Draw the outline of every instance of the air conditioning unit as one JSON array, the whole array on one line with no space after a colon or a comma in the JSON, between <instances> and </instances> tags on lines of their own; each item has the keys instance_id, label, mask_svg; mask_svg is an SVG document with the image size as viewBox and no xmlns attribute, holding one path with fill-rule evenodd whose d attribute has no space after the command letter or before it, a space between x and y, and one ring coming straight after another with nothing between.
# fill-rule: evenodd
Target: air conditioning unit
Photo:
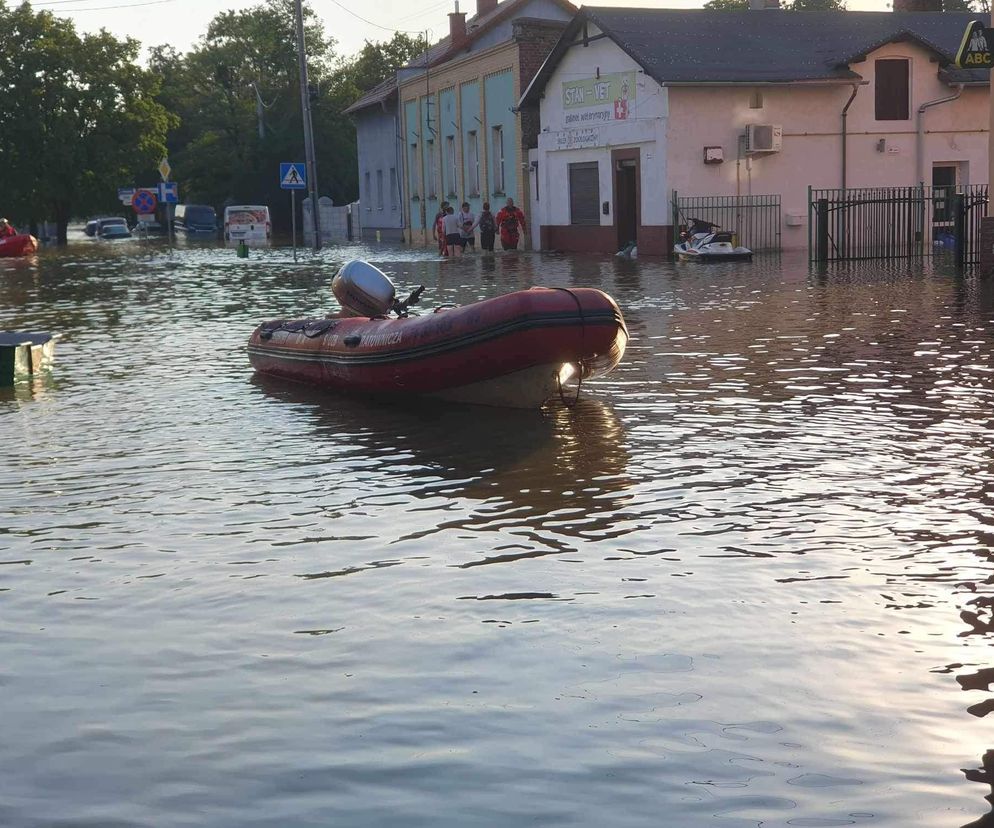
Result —
<instances>
[{"instance_id":1,"label":"air conditioning unit","mask_svg":"<svg viewBox=\"0 0 994 828\"><path fill-rule=\"evenodd\" d=\"M779 152L782 147L782 139L783 129L781 125L765 124L752 124L747 126L745 136L745 152L750 153L760 153Z\"/></svg>"}]
</instances>

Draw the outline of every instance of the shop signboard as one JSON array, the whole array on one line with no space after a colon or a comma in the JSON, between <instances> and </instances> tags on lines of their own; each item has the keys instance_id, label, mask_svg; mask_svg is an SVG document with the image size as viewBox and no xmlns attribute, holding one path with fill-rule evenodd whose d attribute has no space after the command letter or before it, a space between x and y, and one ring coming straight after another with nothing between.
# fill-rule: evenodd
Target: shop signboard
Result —
<instances>
[{"instance_id":1,"label":"shop signboard","mask_svg":"<svg viewBox=\"0 0 994 828\"><path fill-rule=\"evenodd\" d=\"M562 99L564 114L564 126L568 128L588 127L620 120L627 120L633 117L636 98L635 71L607 73L591 78L562 82Z\"/></svg>"},{"instance_id":2,"label":"shop signboard","mask_svg":"<svg viewBox=\"0 0 994 828\"><path fill-rule=\"evenodd\" d=\"M558 132L556 136L558 150L584 149L602 146L601 131L596 128L588 128L579 129L569 129Z\"/></svg>"},{"instance_id":3,"label":"shop signboard","mask_svg":"<svg viewBox=\"0 0 994 828\"><path fill-rule=\"evenodd\" d=\"M983 69L990 70L992 66L992 52L988 37L988 30L980 20L970 21L967 26L957 53L955 63L957 67L969 69Z\"/></svg>"}]
</instances>

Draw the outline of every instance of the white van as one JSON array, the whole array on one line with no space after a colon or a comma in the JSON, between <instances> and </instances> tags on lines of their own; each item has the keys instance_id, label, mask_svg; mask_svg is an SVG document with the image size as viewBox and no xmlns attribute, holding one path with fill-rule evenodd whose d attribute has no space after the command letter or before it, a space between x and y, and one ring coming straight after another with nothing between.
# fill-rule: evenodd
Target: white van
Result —
<instances>
[{"instance_id":1,"label":"white van","mask_svg":"<svg viewBox=\"0 0 994 828\"><path fill-rule=\"evenodd\" d=\"M233 205L225 208L224 215L223 231L225 241L267 242L271 237L271 220L268 206L256 205Z\"/></svg>"}]
</instances>

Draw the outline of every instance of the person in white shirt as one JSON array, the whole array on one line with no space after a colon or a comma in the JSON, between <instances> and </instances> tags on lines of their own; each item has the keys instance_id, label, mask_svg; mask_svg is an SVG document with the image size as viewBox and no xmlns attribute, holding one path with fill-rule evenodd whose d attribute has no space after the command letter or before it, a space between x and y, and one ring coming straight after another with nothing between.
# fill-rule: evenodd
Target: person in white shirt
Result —
<instances>
[{"instance_id":1,"label":"person in white shirt","mask_svg":"<svg viewBox=\"0 0 994 828\"><path fill-rule=\"evenodd\" d=\"M443 225L446 241L451 257L460 256L463 251L463 247L461 227L459 216L455 213L453 208L449 206L446 211L446 215L443 220Z\"/></svg>"},{"instance_id":2,"label":"person in white shirt","mask_svg":"<svg viewBox=\"0 0 994 828\"><path fill-rule=\"evenodd\" d=\"M467 246L475 249L475 237L474 232L477 225L475 216L471 210L469 202L463 202L460 211L458 215L460 220L463 252Z\"/></svg>"}]
</instances>

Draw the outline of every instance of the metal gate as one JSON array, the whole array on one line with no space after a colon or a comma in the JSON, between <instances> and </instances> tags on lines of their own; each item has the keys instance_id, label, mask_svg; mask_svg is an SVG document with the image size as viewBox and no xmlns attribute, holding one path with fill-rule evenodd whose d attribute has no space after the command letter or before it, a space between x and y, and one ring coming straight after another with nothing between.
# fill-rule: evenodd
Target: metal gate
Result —
<instances>
[{"instance_id":1,"label":"metal gate","mask_svg":"<svg viewBox=\"0 0 994 828\"><path fill-rule=\"evenodd\" d=\"M953 185L886 188L833 189L809 189L809 257L812 262L823 262L874 259L920 258L942 253L950 254L960 266L978 263L981 220L986 213L988 185Z\"/></svg>"},{"instance_id":2,"label":"metal gate","mask_svg":"<svg viewBox=\"0 0 994 828\"><path fill-rule=\"evenodd\" d=\"M674 238L679 239L680 231L686 228L689 219L695 218L714 223L736 234L738 242L756 252L781 251L781 195L723 196L681 196L674 190L673 197Z\"/></svg>"}]
</instances>

